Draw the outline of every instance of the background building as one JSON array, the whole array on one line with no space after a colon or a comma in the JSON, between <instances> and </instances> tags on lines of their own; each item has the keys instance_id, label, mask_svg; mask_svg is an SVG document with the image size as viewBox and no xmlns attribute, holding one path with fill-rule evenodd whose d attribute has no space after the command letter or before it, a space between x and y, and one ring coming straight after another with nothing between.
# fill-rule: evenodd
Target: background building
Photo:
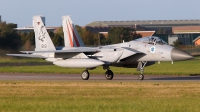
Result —
<instances>
[{"instance_id":1,"label":"background building","mask_svg":"<svg viewBox=\"0 0 200 112\"><path fill-rule=\"evenodd\" d=\"M17 32L20 33L24 33L22 32L28 33L32 31L34 31L34 30L33 26L34 26L34 21L33 20L33 25L32 26L25 27L21 28L16 28ZM59 27L46 27L47 31L55 32ZM43 15L41 18L45 26L46 26L45 19L45 18Z\"/></svg>"},{"instance_id":2,"label":"background building","mask_svg":"<svg viewBox=\"0 0 200 112\"><path fill-rule=\"evenodd\" d=\"M196 19L198 20L146 20L128 21L97 21L90 23L86 25L87 28L94 32L106 32L112 27L132 27L136 28L137 31L155 31L155 33L153 35L161 37L164 40L170 44L174 44L172 43L177 40L181 42L185 45L194 45L193 40L195 40L199 35L200 37L200 19Z\"/></svg>"},{"instance_id":3,"label":"background building","mask_svg":"<svg viewBox=\"0 0 200 112\"><path fill-rule=\"evenodd\" d=\"M30 27L16 28L14 29L16 29L18 33L25 33L23 32L28 33L30 32L35 30L34 29L33 26L30 26ZM59 27L46 27L47 31L55 32L55 30L59 29L57 28Z\"/></svg>"}]
</instances>

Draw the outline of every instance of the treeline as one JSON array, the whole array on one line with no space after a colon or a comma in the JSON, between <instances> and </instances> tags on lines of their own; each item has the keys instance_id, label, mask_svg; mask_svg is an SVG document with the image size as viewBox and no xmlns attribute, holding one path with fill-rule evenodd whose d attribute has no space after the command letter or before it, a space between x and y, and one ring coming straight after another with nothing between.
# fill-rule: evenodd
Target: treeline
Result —
<instances>
[{"instance_id":1,"label":"treeline","mask_svg":"<svg viewBox=\"0 0 200 112\"><path fill-rule=\"evenodd\" d=\"M125 42L128 41L141 37L141 35L139 34L134 33L135 29L133 28L115 27L111 28L106 36L102 34L92 32L86 28L83 28L77 25L76 27L79 34L82 38L86 46L90 46L107 45L111 44L120 43L124 40ZM28 33L17 33L17 31L13 29L14 25L15 24L8 24L5 22L0 22L0 49L5 50L33 50L35 45L35 36L34 31L32 31ZM50 36L55 46L64 46L64 35L62 27L60 27L56 33L50 32L49 33Z\"/></svg>"},{"instance_id":2,"label":"treeline","mask_svg":"<svg viewBox=\"0 0 200 112\"><path fill-rule=\"evenodd\" d=\"M20 49L18 48L22 45L21 41L21 38L19 34L15 31L13 27L15 25L13 24L6 24L6 22L0 22L0 48L4 50L10 50L8 49L13 50Z\"/></svg>"}]
</instances>

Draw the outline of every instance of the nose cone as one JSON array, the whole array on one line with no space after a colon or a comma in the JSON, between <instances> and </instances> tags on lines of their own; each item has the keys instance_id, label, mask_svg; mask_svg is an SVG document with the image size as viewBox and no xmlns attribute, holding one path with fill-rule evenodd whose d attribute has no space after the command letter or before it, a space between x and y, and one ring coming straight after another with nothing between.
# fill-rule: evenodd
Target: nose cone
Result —
<instances>
[{"instance_id":1,"label":"nose cone","mask_svg":"<svg viewBox=\"0 0 200 112\"><path fill-rule=\"evenodd\" d=\"M193 56L186 52L178 49L177 48L173 48L171 52L171 57L173 61L177 61L186 60L193 59Z\"/></svg>"}]
</instances>

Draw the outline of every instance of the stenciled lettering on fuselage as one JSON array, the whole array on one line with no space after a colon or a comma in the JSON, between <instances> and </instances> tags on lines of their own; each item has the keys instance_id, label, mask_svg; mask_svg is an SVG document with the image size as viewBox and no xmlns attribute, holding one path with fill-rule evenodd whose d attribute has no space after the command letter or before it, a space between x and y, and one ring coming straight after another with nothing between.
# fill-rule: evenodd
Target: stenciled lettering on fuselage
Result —
<instances>
[{"instance_id":1,"label":"stenciled lettering on fuselage","mask_svg":"<svg viewBox=\"0 0 200 112\"><path fill-rule=\"evenodd\" d=\"M47 43L46 45L44 38L45 40L45 36L46 32L44 32L44 26L41 26L40 31L38 33L38 37L39 41L43 42L40 44L40 48L47 48Z\"/></svg>"},{"instance_id":2,"label":"stenciled lettering on fuselage","mask_svg":"<svg viewBox=\"0 0 200 112\"><path fill-rule=\"evenodd\" d=\"M154 53L156 49L155 46L153 46L150 48L150 52L153 53Z\"/></svg>"}]
</instances>

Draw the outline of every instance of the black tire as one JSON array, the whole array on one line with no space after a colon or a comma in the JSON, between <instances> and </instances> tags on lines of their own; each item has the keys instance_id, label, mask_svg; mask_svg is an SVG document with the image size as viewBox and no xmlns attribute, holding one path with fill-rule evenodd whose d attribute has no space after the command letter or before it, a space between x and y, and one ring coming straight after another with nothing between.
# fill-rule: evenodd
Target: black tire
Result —
<instances>
[{"instance_id":1,"label":"black tire","mask_svg":"<svg viewBox=\"0 0 200 112\"><path fill-rule=\"evenodd\" d=\"M138 77L139 80L143 80L144 79L144 75L142 74L141 73Z\"/></svg>"},{"instance_id":2,"label":"black tire","mask_svg":"<svg viewBox=\"0 0 200 112\"><path fill-rule=\"evenodd\" d=\"M114 76L113 72L111 70L107 70L105 74L106 79L108 80L112 80Z\"/></svg>"},{"instance_id":3,"label":"black tire","mask_svg":"<svg viewBox=\"0 0 200 112\"><path fill-rule=\"evenodd\" d=\"M89 70L84 70L81 75L81 78L84 80L88 80L90 76L89 72L87 71Z\"/></svg>"}]
</instances>

